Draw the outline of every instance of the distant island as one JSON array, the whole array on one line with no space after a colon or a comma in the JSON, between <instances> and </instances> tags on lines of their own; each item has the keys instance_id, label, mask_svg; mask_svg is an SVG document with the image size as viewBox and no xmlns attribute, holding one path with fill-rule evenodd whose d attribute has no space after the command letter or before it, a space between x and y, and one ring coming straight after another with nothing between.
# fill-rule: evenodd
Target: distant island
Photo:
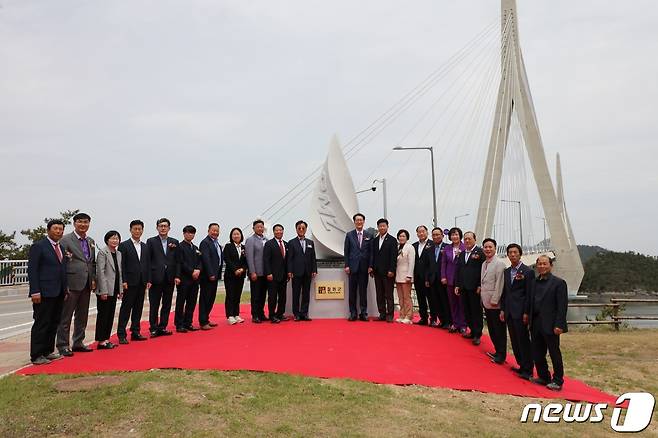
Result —
<instances>
[{"instance_id":1,"label":"distant island","mask_svg":"<svg viewBox=\"0 0 658 438\"><path fill-rule=\"evenodd\" d=\"M577 245L584 267L585 274L579 292L583 293L630 292L641 293L658 292L658 257L645 255L632 252L617 252L608 250L599 246Z\"/></svg>"}]
</instances>

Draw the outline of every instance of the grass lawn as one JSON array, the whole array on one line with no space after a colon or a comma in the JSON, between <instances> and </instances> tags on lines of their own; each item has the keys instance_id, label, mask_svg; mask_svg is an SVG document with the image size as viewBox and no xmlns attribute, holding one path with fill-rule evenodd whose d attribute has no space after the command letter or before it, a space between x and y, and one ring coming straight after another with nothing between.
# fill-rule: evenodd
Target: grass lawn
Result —
<instances>
[{"instance_id":1,"label":"grass lawn","mask_svg":"<svg viewBox=\"0 0 658 438\"><path fill-rule=\"evenodd\" d=\"M119 373L90 376L11 376L0 380L0 437L49 436L227 436L399 436L562 436L566 434L581 436L601 436L613 433L609 426L610 412L601 424L520 424L519 419L523 406L532 399L518 397L412 386L380 385L348 380L311 378L267 373L241 372L157 370L149 372ZM658 379L655 371L658 364L658 330L623 330L619 332L601 328L594 330L575 330L564 336L562 344L567 374L612 393L646 391L658 395ZM654 422L645 433L658 435L655 414Z\"/></svg>"}]
</instances>

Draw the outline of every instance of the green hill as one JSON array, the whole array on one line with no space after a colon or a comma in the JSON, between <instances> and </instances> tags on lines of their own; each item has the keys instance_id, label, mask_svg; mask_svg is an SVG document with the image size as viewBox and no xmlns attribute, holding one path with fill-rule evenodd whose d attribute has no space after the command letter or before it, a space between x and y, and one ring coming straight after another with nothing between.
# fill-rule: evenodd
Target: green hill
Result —
<instances>
[{"instance_id":1,"label":"green hill","mask_svg":"<svg viewBox=\"0 0 658 438\"><path fill-rule=\"evenodd\" d=\"M609 251L599 248L603 250L590 255L587 259L583 258L585 274L580 288L581 292L619 292L642 291L658 291L658 257L648 256L631 252L624 253Z\"/></svg>"}]
</instances>

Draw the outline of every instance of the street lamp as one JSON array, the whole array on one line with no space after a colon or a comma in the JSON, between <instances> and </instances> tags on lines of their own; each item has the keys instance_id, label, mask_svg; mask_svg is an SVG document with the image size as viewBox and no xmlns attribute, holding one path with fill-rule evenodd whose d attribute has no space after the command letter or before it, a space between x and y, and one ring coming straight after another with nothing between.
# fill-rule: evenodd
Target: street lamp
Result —
<instances>
[{"instance_id":1,"label":"street lamp","mask_svg":"<svg viewBox=\"0 0 658 438\"><path fill-rule=\"evenodd\" d=\"M454 226L457 227L457 219L462 217L466 217L470 215L471 214L468 213L460 215L454 217Z\"/></svg>"},{"instance_id":2,"label":"street lamp","mask_svg":"<svg viewBox=\"0 0 658 438\"><path fill-rule=\"evenodd\" d=\"M522 220L521 201L501 199L501 202L514 203L518 204L519 210L519 223L520 241L520 245L523 249L523 239Z\"/></svg>"},{"instance_id":3,"label":"street lamp","mask_svg":"<svg viewBox=\"0 0 658 438\"><path fill-rule=\"evenodd\" d=\"M382 184L383 206L384 218L388 219L387 212L387 193L386 178L381 178L383 179L377 179L373 180L372 185L373 185L371 189L375 192L376 189L375 183L380 183Z\"/></svg>"},{"instance_id":4,"label":"street lamp","mask_svg":"<svg viewBox=\"0 0 658 438\"><path fill-rule=\"evenodd\" d=\"M397 151L408 150L426 150L430 151L431 159L432 182L433 204L433 226L437 228L437 208L436 199L435 176L435 171L434 160L433 147L405 147L397 146L392 149Z\"/></svg>"}]
</instances>

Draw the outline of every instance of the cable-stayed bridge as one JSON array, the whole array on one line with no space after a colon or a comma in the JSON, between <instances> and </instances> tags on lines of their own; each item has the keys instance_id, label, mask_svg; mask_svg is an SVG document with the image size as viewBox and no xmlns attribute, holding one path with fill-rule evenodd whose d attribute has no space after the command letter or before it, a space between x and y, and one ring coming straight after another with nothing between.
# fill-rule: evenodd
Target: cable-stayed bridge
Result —
<instances>
[{"instance_id":1,"label":"cable-stayed bridge","mask_svg":"<svg viewBox=\"0 0 658 438\"><path fill-rule=\"evenodd\" d=\"M521 244L524 250L523 262L531 266L539 254L546 254L555 259L555 273L567 280L571 295L577 292L584 273L566 207L559 154L555 159L555 172L552 178L545 153L519 39L518 15L515 0L501 0L501 15L479 32L459 50L342 146L334 139L326 162L313 170L263 211L260 216L270 224L308 217L314 236L325 235L325 241L332 228L337 235L350 229L351 216L358 210L381 215L381 197L363 195L357 203L355 192L385 178L387 186L388 219L393 223L403 221L411 228L420 223L474 230L480 242L486 236L498 240L500 256L505 257L505 246L512 242ZM326 243L325 249L328 255L341 255L339 245Z\"/></svg>"}]
</instances>

